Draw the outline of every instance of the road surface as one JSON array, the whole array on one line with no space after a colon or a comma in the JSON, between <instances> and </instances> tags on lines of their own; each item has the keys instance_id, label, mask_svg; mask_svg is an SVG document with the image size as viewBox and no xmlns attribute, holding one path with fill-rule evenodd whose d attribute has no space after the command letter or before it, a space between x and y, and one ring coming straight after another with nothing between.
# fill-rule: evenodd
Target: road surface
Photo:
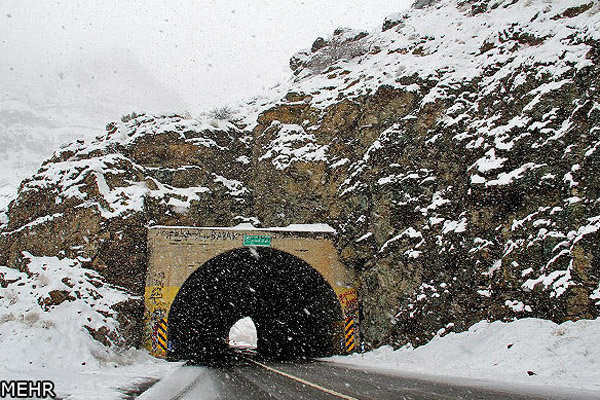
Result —
<instances>
[{"instance_id":1,"label":"road surface","mask_svg":"<svg viewBox=\"0 0 600 400\"><path fill-rule=\"evenodd\" d=\"M447 379L443 382L363 370L332 363L315 361L300 363L276 363L258 362L250 359L229 368L183 367L156 384L140 396L139 400L198 400L211 399L294 400L303 399L318 400L353 399L436 400L465 399L516 400L561 399L600 399L600 396L590 393L573 391L568 389L503 389L501 384L496 384L490 389L483 382L455 384Z\"/></svg>"}]
</instances>

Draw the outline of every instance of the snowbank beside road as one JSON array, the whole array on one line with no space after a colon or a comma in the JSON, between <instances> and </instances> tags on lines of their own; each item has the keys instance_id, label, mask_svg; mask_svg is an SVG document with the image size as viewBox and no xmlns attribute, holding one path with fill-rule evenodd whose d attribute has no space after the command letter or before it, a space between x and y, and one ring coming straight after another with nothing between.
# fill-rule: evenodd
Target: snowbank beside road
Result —
<instances>
[{"instance_id":1,"label":"snowbank beside road","mask_svg":"<svg viewBox=\"0 0 600 400\"><path fill-rule=\"evenodd\" d=\"M180 367L181 363L169 363L165 361L154 359L140 350L132 350L129 354L128 365L113 363L105 363L88 367L67 362L60 368L41 367L35 363L28 369L15 369L10 366L10 362L15 360L11 353L3 356L7 363L0 366L0 373L3 380L51 380L55 385L54 390L58 398L73 400L114 400L127 398L128 394L152 384ZM89 348L82 347L77 352L89 351ZM40 340L40 346L44 343Z\"/></svg>"},{"instance_id":2,"label":"snowbank beside road","mask_svg":"<svg viewBox=\"0 0 600 400\"><path fill-rule=\"evenodd\" d=\"M27 262L27 273L0 266L0 374L3 380L51 380L55 385L55 391L58 397L72 400L115 399L123 398L123 393L141 383L158 379L173 369L179 367L180 363L169 363L150 357L145 351L124 348L120 343L112 306L130 298L123 290L106 283L96 271L83 268L78 260L53 257L37 257L24 252ZM106 346L93 338L93 334L111 346Z\"/></svg>"},{"instance_id":3,"label":"snowbank beside road","mask_svg":"<svg viewBox=\"0 0 600 400\"><path fill-rule=\"evenodd\" d=\"M600 319L568 322L559 325L546 320L528 318L508 323L483 321L474 325L466 332L448 334L442 337L436 337L427 344L414 349L410 344L394 351L389 345L364 354L356 354L348 357L338 356L331 359L336 362L395 371L511 382L510 383L561 386L600 391Z\"/></svg>"}]
</instances>

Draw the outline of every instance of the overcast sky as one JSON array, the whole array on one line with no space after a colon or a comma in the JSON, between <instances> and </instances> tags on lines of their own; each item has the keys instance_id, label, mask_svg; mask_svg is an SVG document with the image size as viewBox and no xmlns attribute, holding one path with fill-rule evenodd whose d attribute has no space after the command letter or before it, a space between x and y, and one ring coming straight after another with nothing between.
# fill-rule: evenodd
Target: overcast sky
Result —
<instances>
[{"instance_id":1,"label":"overcast sky","mask_svg":"<svg viewBox=\"0 0 600 400\"><path fill-rule=\"evenodd\" d=\"M78 99L97 98L104 89L109 88L133 109L158 107L165 102L185 107L193 113L248 98L290 76L288 61L293 52L309 47L317 36L329 35L339 25L367 29L379 29L385 16L409 7L411 0L237 0L221 1L97 0L81 1L73 0L47 1L0 0L0 84L6 92L17 92L26 87L30 97L42 98L75 96L72 91L83 91ZM119 87L129 92L120 94Z\"/></svg>"}]
</instances>

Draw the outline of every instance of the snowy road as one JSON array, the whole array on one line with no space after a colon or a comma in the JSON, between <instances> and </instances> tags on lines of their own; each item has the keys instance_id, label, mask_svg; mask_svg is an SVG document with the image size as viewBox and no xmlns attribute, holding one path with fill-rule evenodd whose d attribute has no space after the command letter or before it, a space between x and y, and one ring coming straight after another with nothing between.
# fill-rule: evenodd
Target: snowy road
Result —
<instances>
[{"instance_id":1,"label":"snowy road","mask_svg":"<svg viewBox=\"0 0 600 400\"><path fill-rule=\"evenodd\" d=\"M351 368L324 362L292 363L267 363L260 365L250 362L227 369L214 369L203 367L183 367L158 383L139 398L140 400L157 399L182 400L225 399L276 399L280 400L305 399L402 399L410 400L433 399L576 399L596 398L582 393L576 394L568 390L530 389L504 389L496 385L491 389L480 382L476 384L444 382L398 376Z\"/></svg>"}]
</instances>

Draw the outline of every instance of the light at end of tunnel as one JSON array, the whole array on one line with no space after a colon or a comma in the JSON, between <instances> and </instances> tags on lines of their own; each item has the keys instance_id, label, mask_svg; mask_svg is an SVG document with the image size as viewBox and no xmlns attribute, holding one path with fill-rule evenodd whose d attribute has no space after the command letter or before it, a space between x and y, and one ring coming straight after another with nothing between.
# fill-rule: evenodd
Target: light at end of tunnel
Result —
<instances>
[{"instance_id":1,"label":"light at end of tunnel","mask_svg":"<svg viewBox=\"0 0 600 400\"><path fill-rule=\"evenodd\" d=\"M256 327L254 323L250 317L246 317L237 321L230 329L228 338L230 347L257 348L258 337L257 339L257 331Z\"/></svg>"}]
</instances>

